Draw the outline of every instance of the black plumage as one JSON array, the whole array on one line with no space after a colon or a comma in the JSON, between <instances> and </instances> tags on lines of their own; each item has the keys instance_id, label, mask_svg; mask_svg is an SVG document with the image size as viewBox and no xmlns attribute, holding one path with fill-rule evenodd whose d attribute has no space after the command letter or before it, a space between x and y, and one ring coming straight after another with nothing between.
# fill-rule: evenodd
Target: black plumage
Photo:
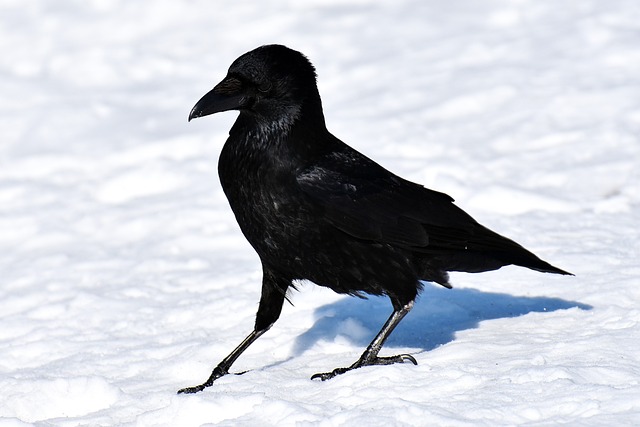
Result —
<instances>
[{"instance_id":1,"label":"black plumage","mask_svg":"<svg viewBox=\"0 0 640 427\"><path fill-rule=\"evenodd\" d=\"M201 385L180 390L187 393L200 391L228 372L231 365L248 346L271 327L278 318L292 281L305 279L340 293L355 295L387 295L395 310L378 335L352 366L312 376L323 380L362 366L410 361L416 363L410 354L379 358L378 353L388 335L410 309L424 281L432 281L449 288L448 271L482 272L513 264L543 272L570 274L545 262L518 244L484 227L455 205L451 197L400 178L333 136L326 127L314 68L304 55L281 45L267 45L246 53L233 62L226 77L196 104L189 115L189 120L222 111L239 110L239 115L222 150L219 162L219 174L222 186L242 231L259 256L263 267L262 291L254 331L214 369L209 379Z\"/></svg>"}]
</instances>

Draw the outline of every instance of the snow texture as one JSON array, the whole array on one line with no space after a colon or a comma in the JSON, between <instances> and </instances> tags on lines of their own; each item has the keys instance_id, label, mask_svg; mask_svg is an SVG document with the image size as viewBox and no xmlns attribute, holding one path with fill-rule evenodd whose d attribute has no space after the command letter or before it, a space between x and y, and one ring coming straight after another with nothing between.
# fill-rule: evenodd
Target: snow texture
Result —
<instances>
[{"instance_id":1,"label":"snow texture","mask_svg":"<svg viewBox=\"0 0 640 427\"><path fill-rule=\"evenodd\" d=\"M318 426L640 425L640 2L635 0L585 1L521 0L401 0L390 2L359 0L261 1L156 0L149 2L84 0L1 0L0 5L0 367L0 426ZM260 290L260 262L239 231L218 182L216 159L236 114L231 112L186 123L193 103L223 77L231 61L244 52L267 43L281 43L306 53L317 67L328 125L334 134L398 174L451 195L478 220L577 276L562 277L511 267L484 274L452 274L454 290L427 285L415 308L392 336L382 354L412 353L420 364L362 368L326 382L310 381L310 375L354 362L391 312L386 298L356 299L305 283L285 307L280 321L239 359L231 374L198 395L176 395L177 389L202 382L214 367L252 328Z\"/></svg>"}]
</instances>

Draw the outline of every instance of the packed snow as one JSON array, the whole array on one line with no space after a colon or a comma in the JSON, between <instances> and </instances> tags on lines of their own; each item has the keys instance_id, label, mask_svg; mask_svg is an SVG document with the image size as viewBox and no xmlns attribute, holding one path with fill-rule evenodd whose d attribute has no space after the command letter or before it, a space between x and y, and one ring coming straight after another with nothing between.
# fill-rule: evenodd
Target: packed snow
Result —
<instances>
[{"instance_id":1,"label":"packed snow","mask_svg":"<svg viewBox=\"0 0 640 427\"><path fill-rule=\"evenodd\" d=\"M157 0L153 2L4 0L0 2L0 367L0 426L296 426L640 425L640 2L633 0L596 1L511 0L401 0L390 2L361 0L261 1ZM186 123L192 105L224 76L231 61L244 52L267 43L282 43L305 53L316 66L328 125L334 134L403 177L447 193L480 222L518 242L576 277L555 276L511 266L485 274L452 274L453 291L427 284L416 306L390 338L382 354L411 353L420 363L358 369L326 382L310 381L311 375L354 362L391 312L387 298L357 299L303 282L275 326L240 357L230 374L197 395L176 395L178 388L200 384L252 328L260 290L261 268L257 257L240 232L217 179L217 156L237 113L229 112Z\"/></svg>"}]
</instances>

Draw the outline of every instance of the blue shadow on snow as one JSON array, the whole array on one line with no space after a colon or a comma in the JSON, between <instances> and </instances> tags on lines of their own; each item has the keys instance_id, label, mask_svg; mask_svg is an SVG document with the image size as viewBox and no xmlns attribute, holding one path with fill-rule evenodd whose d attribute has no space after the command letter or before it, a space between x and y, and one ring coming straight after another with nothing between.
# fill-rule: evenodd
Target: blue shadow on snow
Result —
<instances>
[{"instance_id":1,"label":"blue shadow on snow","mask_svg":"<svg viewBox=\"0 0 640 427\"><path fill-rule=\"evenodd\" d=\"M479 327L479 323L486 320L517 317L534 312L550 312L572 308L591 310L592 306L559 298L514 296L509 294L484 292L473 289L445 289L426 283L413 309L390 336L384 347L400 347L421 348L427 351L454 340L456 332ZM320 340L332 341L340 334L364 349L379 330L391 313L392 308L388 297L370 297L366 299L347 297L334 303L319 307L315 313L318 320L310 329L296 338L292 355L300 355ZM367 333L344 333L345 322L350 319L367 330Z\"/></svg>"}]
</instances>

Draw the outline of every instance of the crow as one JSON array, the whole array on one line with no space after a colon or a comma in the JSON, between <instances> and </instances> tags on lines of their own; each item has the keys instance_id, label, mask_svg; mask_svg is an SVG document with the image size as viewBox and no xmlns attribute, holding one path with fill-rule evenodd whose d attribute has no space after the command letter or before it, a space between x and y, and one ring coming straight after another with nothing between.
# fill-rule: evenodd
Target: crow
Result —
<instances>
[{"instance_id":1,"label":"crow","mask_svg":"<svg viewBox=\"0 0 640 427\"><path fill-rule=\"evenodd\" d=\"M218 168L221 184L241 230L260 258L263 272L261 294L254 329L233 351L218 364L204 384L181 389L178 393L196 393L212 385L215 380L229 373L230 366L257 339L270 329L279 317L289 289L295 289L296 281L307 280L341 294L358 296L387 295L394 311L358 360L350 366L313 375L312 379L326 380L360 367L408 362L418 364L413 356L406 354L385 357L377 356L388 336L411 309L426 280L451 289L447 271L482 272L513 264L546 273L571 274L547 263L515 242L484 227L455 205L451 197L399 177L333 136L326 128L315 68L303 54L281 45L264 45L244 54L232 63L225 78L199 100L190 112L189 120L228 110L238 110L239 114L221 151Z\"/></svg>"}]
</instances>

